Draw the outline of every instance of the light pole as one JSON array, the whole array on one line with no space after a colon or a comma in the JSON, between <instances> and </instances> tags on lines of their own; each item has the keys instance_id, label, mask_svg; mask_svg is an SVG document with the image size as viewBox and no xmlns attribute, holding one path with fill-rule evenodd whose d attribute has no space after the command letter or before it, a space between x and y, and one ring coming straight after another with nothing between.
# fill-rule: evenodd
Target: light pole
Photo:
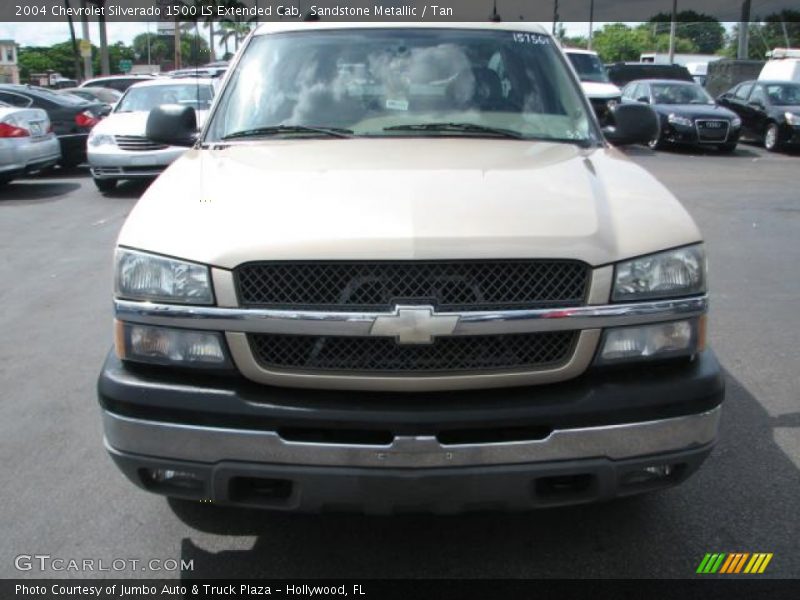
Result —
<instances>
[{"instance_id":1,"label":"light pole","mask_svg":"<svg viewBox=\"0 0 800 600\"><path fill-rule=\"evenodd\" d=\"M588 47L588 50L592 50L593 34L594 9L594 0L590 0L589 21Z\"/></svg>"},{"instance_id":2,"label":"light pole","mask_svg":"<svg viewBox=\"0 0 800 600\"><path fill-rule=\"evenodd\" d=\"M675 48L676 39L677 20L677 0L673 0L672 7L671 24L670 29L669 52L669 63L672 64L674 63Z\"/></svg>"}]
</instances>

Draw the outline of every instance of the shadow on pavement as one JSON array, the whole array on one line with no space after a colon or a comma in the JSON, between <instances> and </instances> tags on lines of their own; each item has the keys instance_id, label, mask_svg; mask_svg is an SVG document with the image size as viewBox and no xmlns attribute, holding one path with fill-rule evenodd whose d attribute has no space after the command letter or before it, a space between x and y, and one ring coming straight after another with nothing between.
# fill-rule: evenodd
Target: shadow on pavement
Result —
<instances>
[{"instance_id":1,"label":"shadow on pavement","mask_svg":"<svg viewBox=\"0 0 800 600\"><path fill-rule=\"evenodd\" d=\"M85 178L90 176L88 165L83 166L67 167L57 166L27 177L27 180L32 181L44 179L56 179L79 178Z\"/></svg>"},{"instance_id":2,"label":"shadow on pavement","mask_svg":"<svg viewBox=\"0 0 800 600\"><path fill-rule=\"evenodd\" d=\"M80 184L71 182L57 182L26 180L13 180L12 182L0 187L0 206L7 206L40 201L51 201L68 194L80 188Z\"/></svg>"},{"instance_id":3,"label":"shadow on pavement","mask_svg":"<svg viewBox=\"0 0 800 600\"><path fill-rule=\"evenodd\" d=\"M127 180L119 183L113 191L103 193L100 195L110 198L140 198L152 182L152 180Z\"/></svg>"},{"instance_id":4,"label":"shadow on pavement","mask_svg":"<svg viewBox=\"0 0 800 600\"><path fill-rule=\"evenodd\" d=\"M718 446L700 471L679 487L647 495L626 498L609 503L569 507L517 514L479 514L443 517L435 516L374 517L343 515L301 515L227 508L170 500L171 509L186 524L207 534L256 537L234 542L234 549L211 554L189 538L182 539L182 560L193 560L193 570L182 572L183 578L402 577L500 578L535 577L694 577L697 565L706 552L775 552L767 576L797 576L800 570L796 544L800 530L796 517L800 471L773 439L773 427L800 426L800 414L773 420L753 396L730 375Z\"/></svg>"}]
</instances>

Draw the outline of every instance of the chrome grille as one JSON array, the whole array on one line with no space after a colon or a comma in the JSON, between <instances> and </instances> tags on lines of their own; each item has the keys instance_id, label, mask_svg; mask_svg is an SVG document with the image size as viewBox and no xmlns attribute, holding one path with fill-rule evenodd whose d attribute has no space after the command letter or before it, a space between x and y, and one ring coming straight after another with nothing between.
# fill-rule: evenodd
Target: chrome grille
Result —
<instances>
[{"instance_id":1,"label":"chrome grille","mask_svg":"<svg viewBox=\"0 0 800 600\"><path fill-rule=\"evenodd\" d=\"M118 135L113 137L117 145L120 149L128 151L152 151L165 149L169 146L155 142L143 136L122 135Z\"/></svg>"},{"instance_id":2,"label":"chrome grille","mask_svg":"<svg viewBox=\"0 0 800 600\"><path fill-rule=\"evenodd\" d=\"M252 352L258 364L263 368L295 371L356 372L364 374L388 374L441 373L534 369L557 366L568 361L574 350L578 333L573 331L525 334L477 336L457 336L436 338L431 345L398 345L393 338L373 337L336 337L251 334L248 338Z\"/></svg>"},{"instance_id":3,"label":"chrome grille","mask_svg":"<svg viewBox=\"0 0 800 600\"><path fill-rule=\"evenodd\" d=\"M590 271L586 263L564 260L496 260L492 261L393 261L371 262L337 261L248 263L235 269L234 274L240 305L248 307L319 309L333 311L388 311L398 304L425 304L434 306L438 312L561 307L585 305Z\"/></svg>"},{"instance_id":4,"label":"chrome grille","mask_svg":"<svg viewBox=\"0 0 800 600\"><path fill-rule=\"evenodd\" d=\"M727 141L730 124L727 120L710 120L697 120L696 124L698 135L698 140L702 142L710 142L715 143Z\"/></svg>"}]
</instances>

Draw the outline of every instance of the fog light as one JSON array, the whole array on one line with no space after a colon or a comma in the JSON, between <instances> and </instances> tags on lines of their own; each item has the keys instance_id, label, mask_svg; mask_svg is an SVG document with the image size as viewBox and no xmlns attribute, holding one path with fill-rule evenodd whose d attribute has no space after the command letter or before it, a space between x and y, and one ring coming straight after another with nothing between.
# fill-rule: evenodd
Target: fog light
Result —
<instances>
[{"instance_id":1,"label":"fog light","mask_svg":"<svg viewBox=\"0 0 800 600\"><path fill-rule=\"evenodd\" d=\"M642 326L610 329L605 332L602 348L597 360L598 364L608 364L628 361L662 359L683 356L690 356L697 352L698 332L697 320L688 320Z\"/></svg>"},{"instance_id":2,"label":"fog light","mask_svg":"<svg viewBox=\"0 0 800 600\"><path fill-rule=\"evenodd\" d=\"M228 368L230 364L226 356L221 336L218 332L212 332L167 328L118 322L116 328L116 347L118 356L125 360L157 364L166 364L182 366L214 368Z\"/></svg>"},{"instance_id":3,"label":"fog light","mask_svg":"<svg viewBox=\"0 0 800 600\"><path fill-rule=\"evenodd\" d=\"M147 488L161 488L178 489L188 491L198 491L203 489L204 485L203 478L192 472L168 469L143 469L140 473Z\"/></svg>"},{"instance_id":4,"label":"fog light","mask_svg":"<svg viewBox=\"0 0 800 600\"><path fill-rule=\"evenodd\" d=\"M677 466L668 464L666 465L657 465L649 466L626 473L622 480L622 485L626 486L644 484L668 480L675 476L678 472Z\"/></svg>"}]
</instances>

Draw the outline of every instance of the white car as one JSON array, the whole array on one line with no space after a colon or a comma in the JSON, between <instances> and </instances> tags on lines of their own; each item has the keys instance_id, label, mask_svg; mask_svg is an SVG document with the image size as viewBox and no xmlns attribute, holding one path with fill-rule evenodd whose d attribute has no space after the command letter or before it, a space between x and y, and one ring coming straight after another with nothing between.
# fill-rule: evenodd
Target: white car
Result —
<instances>
[{"instance_id":1,"label":"white car","mask_svg":"<svg viewBox=\"0 0 800 600\"><path fill-rule=\"evenodd\" d=\"M8 183L15 177L47 168L56 164L61 158L59 141L50 126L50 121L45 110L34 108L19 108L0 102L0 185Z\"/></svg>"},{"instance_id":2,"label":"white car","mask_svg":"<svg viewBox=\"0 0 800 600\"><path fill-rule=\"evenodd\" d=\"M94 181L99 190L106 192L112 191L119 180L155 178L187 149L180 147L170 146L149 140L145 135L147 119L151 110L159 105L172 104L192 107L196 110L198 128L202 125L214 94L213 79L156 79L133 85L118 102L113 112L93 129L88 139L87 150L88 159Z\"/></svg>"},{"instance_id":3,"label":"white car","mask_svg":"<svg viewBox=\"0 0 800 600\"><path fill-rule=\"evenodd\" d=\"M621 89L611 82L603 64L596 52L585 50L569 48L563 48L564 52L570 61L580 80L582 89L589 100L602 124L604 124L610 107L620 102L621 98Z\"/></svg>"}]
</instances>

